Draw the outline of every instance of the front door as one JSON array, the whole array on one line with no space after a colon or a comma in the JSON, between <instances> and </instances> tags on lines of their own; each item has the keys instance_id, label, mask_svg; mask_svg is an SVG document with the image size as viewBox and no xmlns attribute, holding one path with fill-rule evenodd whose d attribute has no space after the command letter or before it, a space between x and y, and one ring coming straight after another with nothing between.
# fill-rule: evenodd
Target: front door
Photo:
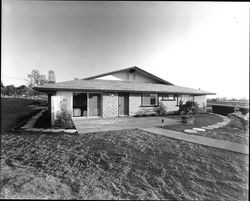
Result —
<instances>
[{"instance_id":1,"label":"front door","mask_svg":"<svg viewBox=\"0 0 250 201\"><path fill-rule=\"evenodd\" d=\"M129 105L128 103L129 101L128 96L129 98L128 93L118 93L118 112L119 116L121 116L128 115L129 113Z\"/></svg>"}]
</instances>

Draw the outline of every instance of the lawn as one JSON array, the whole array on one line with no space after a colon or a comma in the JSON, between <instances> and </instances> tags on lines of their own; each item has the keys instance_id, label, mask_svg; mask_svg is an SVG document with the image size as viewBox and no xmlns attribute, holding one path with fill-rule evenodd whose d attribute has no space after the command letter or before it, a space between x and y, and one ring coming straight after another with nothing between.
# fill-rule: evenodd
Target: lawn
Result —
<instances>
[{"instance_id":1,"label":"lawn","mask_svg":"<svg viewBox=\"0 0 250 201\"><path fill-rule=\"evenodd\" d=\"M34 100L25 99L9 98L1 98L1 132L3 132L9 130L13 128L20 123L21 123L26 119L31 116L35 114L33 113L37 113L37 110L33 110L32 107L30 107L34 102Z\"/></svg>"},{"instance_id":2,"label":"lawn","mask_svg":"<svg viewBox=\"0 0 250 201\"><path fill-rule=\"evenodd\" d=\"M225 126L224 127L211 130L207 130L204 132L199 132L196 134L191 134L193 135L197 135L214 138L217 139L229 141L246 144L249 144L249 137L248 130L246 130L243 123L240 119L235 117L230 123ZM216 115L210 114L206 114L206 113L198 116L198 117L194 119L194 123L192 124L183 124L164 126L163 128L171 130L179 131L183 132L185 128L186 129L191 129L195 127L198 128L204 126L210 125L222 121L222 118ZM167 117L178 119L181 121L181 119L179 115L173 115Z\"/></svg>"},{"instance_id":3,"label":"lawn","mask_svg":"<svg viewBox=\"0 0 250 201\"><path fill-rule=\"evenodd\" d=\"M246 155L191 143L153 134L136 129L102 132L76 135L62 134L21 133L5 134L1 136L1 198L70 199L148 199L193 200L248 200L248 156Z\"/></svg>"},{"instance_id":4,"label":"lawn","mask_svg":"<svg viewBox=\"0 0 250 201\"><path fill-rule=\"evenodd\" d=\"M198 127L205 126L217 123L223 121L223 118L219 116L209 113L202 113L198 115L197 115L194 120L194 124L185 124L171 125L167 127L172 129L170 130L182 131L182 133L184 129L187 129L195 127L193 126ZM180 121L181 123L181 116L179 115L169 115L166 117L176 119Z\"/></svg>"},{"instance_id":5,"label":"lawn","mask_svg":"<svg viewBox=\"0 0 250 201\"><path fill-rule=\"evenodd\" d=\"M244 129L244 125L242 121L238 118L234 118L230 123L225 126L224 127L211 130L207 130L204 132L199 132L196 134L193 135L198 135L202 136L209 137L217 139L230 141L239 143L248 144L249 144L249 133L248 131Z\"/></svg>"},{"instance_id":6,"label":"lawn","mask_svg":"<svg viewBox=\"0 0 250 201\"><path fill-rule=\"evenodd\" d=\"M36 128L51 128L51 124L49 110L46 110L42 115L37 121L34 126Z\"/></svg>"}]
</instances>

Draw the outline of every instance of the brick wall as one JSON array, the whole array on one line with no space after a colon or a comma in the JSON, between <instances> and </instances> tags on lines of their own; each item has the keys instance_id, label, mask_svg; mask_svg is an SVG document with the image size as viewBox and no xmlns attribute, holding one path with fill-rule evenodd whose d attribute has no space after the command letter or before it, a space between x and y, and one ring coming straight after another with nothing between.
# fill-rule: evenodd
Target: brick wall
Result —
<instances>
[{"instance_id":1,"label":"brick wall","mask_svg":"<svg viewBox=\"0 0 250 201\"><path fill-rule=\"evenodd\" d=\"M203 96L194 96L194 101L198 103L199 104L199 108L200 107L206 106L206 96L205 95Z\"/></svg>"},{"instance_id":2,"label":"brick wall","mask_svg":"<svg viewBox=\"0 0 250 201\"><path fill-rule=\"evenodd\" d=\"M118 115L118 93L103 93L103 117L106 118L117 117Z\"/></svg>"},{"instance_id":3,"label":"brick wall","mask_svg":"<svg viewBox=\"0 0 250 201\"><path fill-rule=\"evenodd\" d=\"M173 101L169 101L171 100L167 101L161 100L160 96L159 98L159 104L160 102L166 107L167 111L168 112L172 112L180 110L179 109L179 107L177 105L177 99Z\"/></svg>"},{"instance_id":4,"label":"brick wall","mask_svg":"<svg viewBox=\"0 0 250 201\"><path fill-rule=\"evenodd\" d=\"M133 116L137 114L137 112L141 109L140 105L141 107L141 95L139 92L138 94L134 93L130 93L129 96L129 116Z\"/></svg>"},{"instance_id":5,"label":"brick wall","mask_svg":"<svg viewBox=\"0 0 250 201\"><path fill-rule=\"evenodd\" d=\"M129 114L130 116L146 114L145 115L155 114L157 113L156 111L158 107L141 107L141 94L139 93L130 93L129 98ZM177 105L177 100L173 101L163 101L161 100L161 96L159 96L159 103L162 102L167 109L167 112L178 111L179 107L175 105Z\"/></svg>"}]
</instances>

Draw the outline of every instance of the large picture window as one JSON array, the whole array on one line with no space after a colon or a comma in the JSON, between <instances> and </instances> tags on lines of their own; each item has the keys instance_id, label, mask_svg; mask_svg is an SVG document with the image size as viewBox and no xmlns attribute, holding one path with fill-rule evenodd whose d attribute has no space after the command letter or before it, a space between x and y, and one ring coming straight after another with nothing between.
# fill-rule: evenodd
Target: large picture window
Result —
<instances>
[{"instance_id":1,"label":"large picture window","mask_svg":"<svg viewBox=\"0 0 250 201\"><path fill-rule=\"evenodd\" d=\"M142 94L142 106L157 106L158 104L158 94L153 94L149 93L147 94Z\"/></svg>"}]
</instances>

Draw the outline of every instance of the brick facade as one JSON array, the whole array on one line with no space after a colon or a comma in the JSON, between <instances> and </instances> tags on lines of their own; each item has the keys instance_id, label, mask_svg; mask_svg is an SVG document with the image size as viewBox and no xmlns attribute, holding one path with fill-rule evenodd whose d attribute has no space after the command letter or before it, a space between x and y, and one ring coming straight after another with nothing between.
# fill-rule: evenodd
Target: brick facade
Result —
<instances>
[{"instance_id":1,"label":"brick facade","mask_svg":"<svg viewBox=\"0 0 250 201\"><path fill-rule=\"evenodd\" d=\"M141 104L141 93L130 93L129 96L129 116L139 115L146 114L154 114L158 113L155 111L160 107L142 107ZM177 105L177 100L171 101L164 101L160 100L162 99L160 95L159 96L159 104L161 103L167 108L167 112L169 112L178 111L179 107Z\"/></svg>"},{"instance_id":2,"label":"brick facade","mask_svg":"<svg viewBox=\"0 0 250 201\"><path fill-rule=\"evenodd\" d=\"M117 117L118 115L118 93L103 93L103 117L106 118Z\"/></svg>"},{"instance_id":3,"label":"brick facade","mask_svg":"<svg viewBox=\"0 0 250 201\"><path fill-rule=\"evenodd\" d=\"M159 102L161 102L166 108L167 112L171 112L178 111L179 107L177 105L177 100L172 100L174 101L170 100L166 101L160 99L162 98L159 98Z\"/></svg>"},{"instance_id":4,"label":"brick facade","mask_svg":"<svg viewBox=\"0 0 250 201\"><path fill-rule=\"evenodd\" d=\"M141 107L141 94L139 93L130 93L129 96L129 116L133 116L137 114L137 112L141 109L140 105Z\"/></svg>"}]
</instances>

